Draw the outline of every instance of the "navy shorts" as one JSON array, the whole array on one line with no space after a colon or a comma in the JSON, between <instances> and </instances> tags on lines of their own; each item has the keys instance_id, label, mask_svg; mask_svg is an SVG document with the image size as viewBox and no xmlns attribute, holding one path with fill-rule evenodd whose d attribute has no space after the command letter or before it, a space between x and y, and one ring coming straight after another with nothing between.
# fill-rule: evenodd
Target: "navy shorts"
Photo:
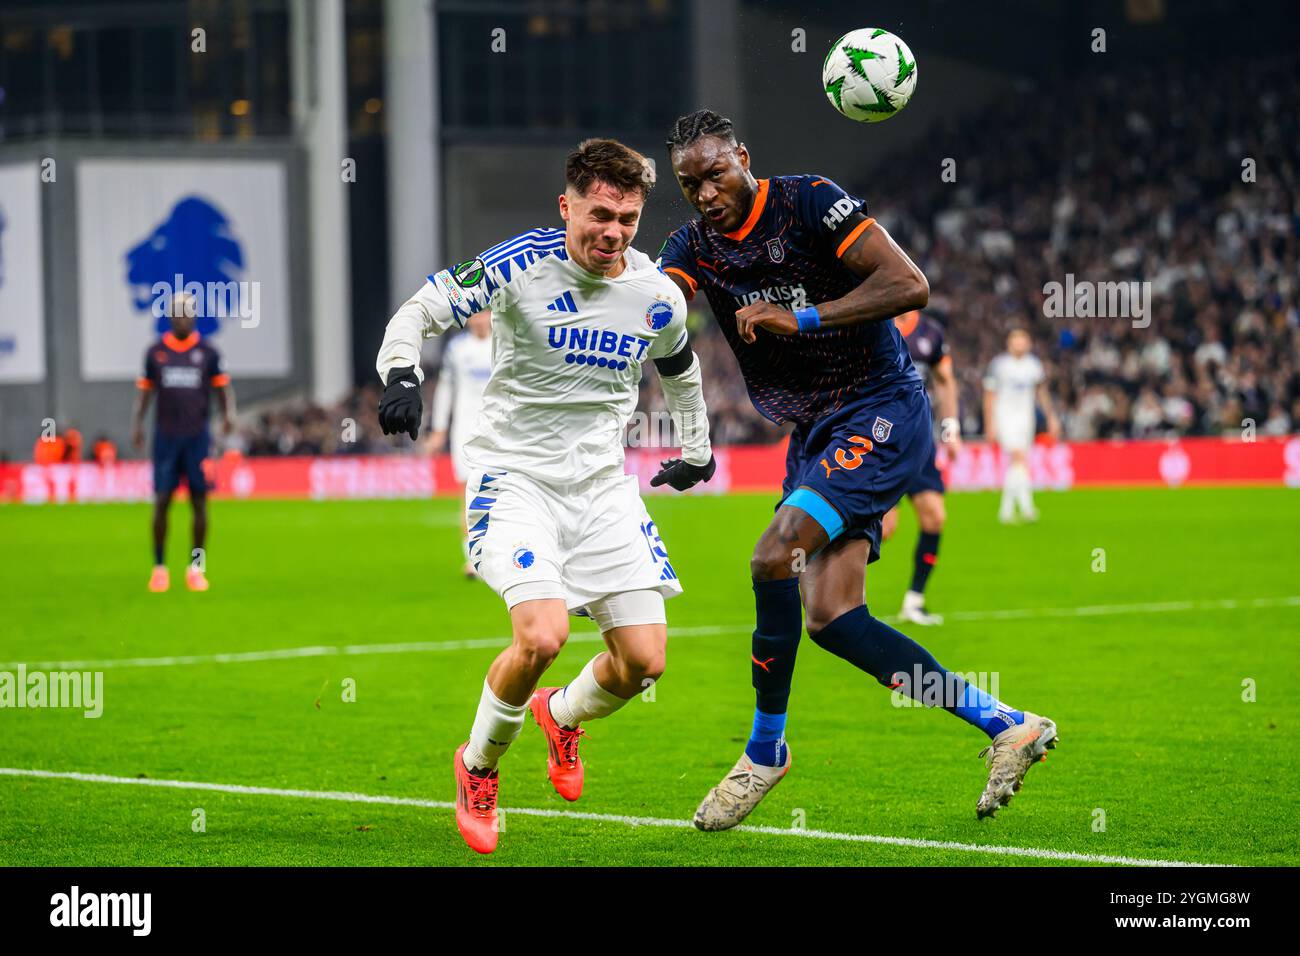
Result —
<instances>
[{"instance_id":1,"label":"navy shorts","mask_svg":"<svg viewBox=\"0 0 1300 956\"><path fill-rule=\"evenodd\" d=\"M202 465L209 452L211 443L210 432L206 429L194 436L170 436L159 433L155 434L153 452L155 494L162 492L171 493L175 491L183 474L191 493L207 491L207 487Z\"/></svg>"},{"instance_id":2,"label":"navy shorts","mask_svg":"<svg viewBox=\"0 0 1300 956\"><path fill-rule=\"evenodd\" d=\"M905 384L892 393L857 400L809 426L798 426L790 437L782 502L806 510L823 525L832 540L844 536L870 540L869 562L880 558L881 518L903 497L926 462L933 464L935 454L930 407L922 384Z\"/></svg>"},{"instance_id":3,"label":"navy shorts","mask_svg":"<svg viewBox=\"0 0 1300 956\"><path fill-rule=\"evenodd\" d=\"M945 494L945 487L942 475L937 466L935 456L931 455L922 465L918 472L914 476L906 491L907 496L912 496L922 492L932 491L941 494Z\"/></svg>"}]
</instances>

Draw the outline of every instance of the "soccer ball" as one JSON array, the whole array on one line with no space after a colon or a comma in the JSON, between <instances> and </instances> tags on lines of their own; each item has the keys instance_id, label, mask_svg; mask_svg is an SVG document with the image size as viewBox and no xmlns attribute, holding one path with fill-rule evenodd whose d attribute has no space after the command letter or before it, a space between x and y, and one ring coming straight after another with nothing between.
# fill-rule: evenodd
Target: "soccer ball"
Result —
<instances>
[{"instance_id":1,"label":"soccer ball","mask_svg":"<svg viewBox=\"0 0 1300 956\"><path fill-rule=\"evenodd\" d=\"M850 119L861 122L877 122L888 118L904 108L914 93L917 81L916 63L909 48L900 38L885 30L876 28L862 28L847 33L833 44L825 59L823 67L823 84L826 95L835 109Z\"/></svg>"}]
</instances>

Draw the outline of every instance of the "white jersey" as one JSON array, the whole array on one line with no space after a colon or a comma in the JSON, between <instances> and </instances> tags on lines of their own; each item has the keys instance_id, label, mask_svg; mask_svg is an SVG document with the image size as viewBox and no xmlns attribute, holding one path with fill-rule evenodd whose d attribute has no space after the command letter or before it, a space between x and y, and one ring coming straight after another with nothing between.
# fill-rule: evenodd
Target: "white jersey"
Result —
<instances>
[{"instance_id":1,"label":"white jersey","mask_svg":"<svg viewBox=\"0 0 1300 956\"><path fill-rule=\"evenodd\" d=\"M993 358L984 381L984 388L995 393L994 408L997 418L1010 420L1034 419L1037 386L1045 380L1043 368L1038 358L1029 353L1017 358L1006 352Z\"/></svg>"},{"instance_id":2,"label":"white jersey","mask_svg":"<svg viewBox=\"0 0 1300 956\"><path fill-rule=\"evenodd\" d=\"M475 259L435 274L390 323L377 365L384 379L391 368L418 364L420 336L430 337L486 308L492 311L492 373L484 392L476 425L465 445L465 456L476 469L518 472L546 482L564 484L623 474L623 429L636 406L643 362L677 354L687 345L685 300L677 287L644 254L630 248L624 253L625 270L612 280L587 272L568 258L563 229L537 228L492 248Z\"/></svg>"},{"instance_id":3,"label":"white jersey","mask_svg":"<svg viewBox=\"0 0 1300 956\"><path fill-rule=\"evenodd\" d=\"M448 342L443 353L437 388L433 399L432 428L436 431L446 431L450 422L450 443L456 447L462 445L472 431L492 369L492 344L490 335L480 338L468 332L457 335Z\"/></svg>"}]
</instances>

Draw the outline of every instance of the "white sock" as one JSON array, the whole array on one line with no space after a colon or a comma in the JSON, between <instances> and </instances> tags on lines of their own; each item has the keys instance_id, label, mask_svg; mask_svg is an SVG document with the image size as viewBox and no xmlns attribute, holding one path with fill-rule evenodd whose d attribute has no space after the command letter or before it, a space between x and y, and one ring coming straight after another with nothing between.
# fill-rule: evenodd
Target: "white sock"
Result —
<instances>
[{"instance_id":1,"label":"white sock","mask_svg":"<svg viewBox=\"0 0 1300 956\"><path fill-rule=\"evenodd\" d=\"M528 708L527 703L518 706L507 703L497 698L485 680L482 694L470 735L470 741L463 754L463 762L468 769L495 769L500 758L521 732Z\"/></svg>"},{"instance_id":2,"label":"white sock","mask_svg":"<svg viewBox=\"0 0 1300 956\"><path fill-rule=\"evenodd\" d=\"M601 687L594 676L594 665L596 658L592 658L576 678L550 698L550 712L558 723L569 728L574 728L584 721L609 716L628 702Z\"/></svg>"},{"instance_id":3,"label":"white sock","mask_svg":"<svg viewBox=\"0 0 1300 956\"><path fill-rule=\"evenodd\" d=\"M1019 469L1020 473L1017 489L1017 503L1022 514L1026 516L1032 515L1034 511L1032 496L1032 482L1027 465L1021 465Z\"/></svg>"},{"instance_id":4,"label":"white sock","mask_svg":"<svg viewBox=\"0 0 1300 956\"><path fill-rule=\"evenodd\" d=\"M999 513L1001 517L1010 518L1014 516L1016 493L1015 487L1016 473L1016 465L1012 464L1007 468L1004 478Z\"/></svg>"}]
</instances>

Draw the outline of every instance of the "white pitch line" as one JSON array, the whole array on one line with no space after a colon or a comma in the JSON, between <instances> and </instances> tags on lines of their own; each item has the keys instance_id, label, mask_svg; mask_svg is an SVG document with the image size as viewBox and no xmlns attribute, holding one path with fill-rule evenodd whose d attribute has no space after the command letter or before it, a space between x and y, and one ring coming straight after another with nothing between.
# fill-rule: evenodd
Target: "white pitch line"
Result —
<instances>
[{"instance_id":1,"label":"white pitch line","mask_svg":"<svg viewBox=\"0 0 1300 956\"><path fill-rule=\"evenodd\" d=\"M1231 865L1127 857L1032 848L971 844L958 842L764 826L740 825L734 831L774 836L940 850L1084 863L1163 867L1210 867ZM79 782L211 791L241 795L267 796L414 807L445 810L454 808L452 803L414 798L335 791L317 791L189 781L123 777L97 774L0 767L0 776L69 780ZM633 816L525 807L500 808L506 816L524 816L622 824L632 827L691 829L692 825L688 820Z\"/></svg>"},{"instance_id":2,"label":"white pitch line","mask_svg":"<svg viewBox=\"0 0 1300 956\"><path fill-rule=\"evenodd\" d=\"M413 642L335 646L309 646L258 651L116 659L0 662L0 670L16 670L20 665L32 670L105 670L118 668L175 666L208 663L227 664L316 657L438 652L505 647L510 643L510 636L432 642ZM1268 598L1162 602L1085 606L1069 608L1035 608L957 612L947 613L946 619L953 622L972 622L1020 619L1085 617L1282 607L1300 607L1300 595ZM747 633L753 629L750 623L669 628L669 637L709 636L730 633ZM588 631L578 631L570 634L569 643L600 642L600 634ZM897 615L881 618L888 622L897 622Z\"/></svg>"}]
</instances>

